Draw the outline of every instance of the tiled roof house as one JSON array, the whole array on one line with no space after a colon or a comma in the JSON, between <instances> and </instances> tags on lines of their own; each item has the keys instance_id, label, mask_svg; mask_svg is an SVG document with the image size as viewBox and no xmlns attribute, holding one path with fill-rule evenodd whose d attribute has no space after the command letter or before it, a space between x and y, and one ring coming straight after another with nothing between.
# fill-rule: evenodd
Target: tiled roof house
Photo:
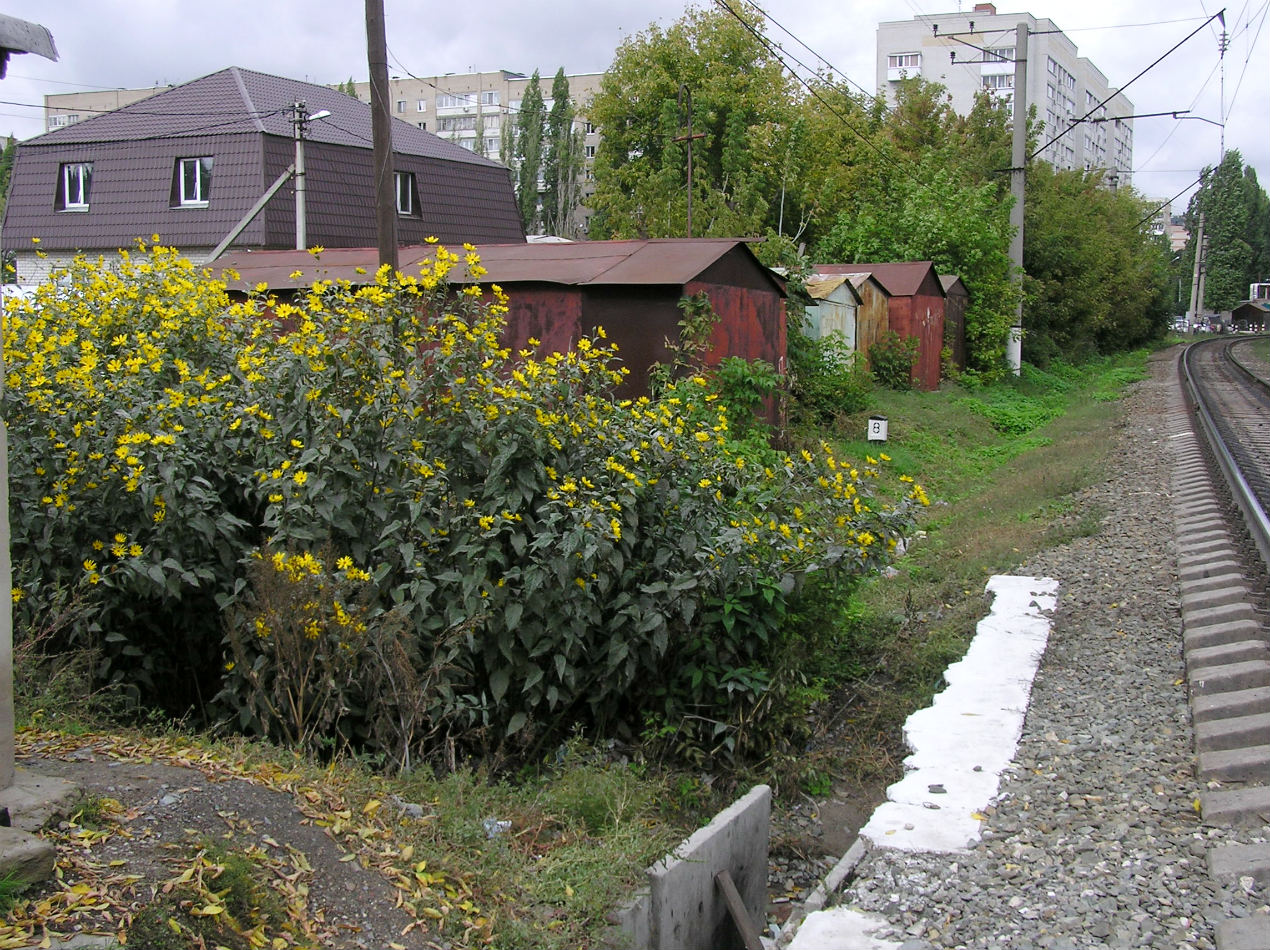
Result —
<instances>
[{"instance_id":1,"label":"tiled roof house","mask_svg":"<svg viewBox=\"0 0 1270 950\"><path fill-rule=\"evenodd\" d=\"M201 263L295 160L293 105L302 102L311 116L326 110L330 117L306 123L305 145L307 245L336 248L373 246L377 243L370 106L327 87L231 67L112 111L24 142L17 151L0 239L4 251L16 253L20 283L38 281L78 251L109 256L155 234ZM411 246L432 235L447 243L517 242L525 240L508 168L400 120L392 121L399 243ZM287 180L233 242L235 248L295 248L296 204L293 180Z\"/></svg>"}]
</instances>

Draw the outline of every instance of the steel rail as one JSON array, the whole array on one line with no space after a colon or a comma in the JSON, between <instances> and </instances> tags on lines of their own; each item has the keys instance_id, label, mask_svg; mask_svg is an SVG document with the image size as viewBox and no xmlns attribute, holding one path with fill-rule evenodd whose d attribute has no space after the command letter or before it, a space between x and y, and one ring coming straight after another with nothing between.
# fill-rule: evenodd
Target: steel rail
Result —
<instances>
[{"instance_id":1,"label":"steel rail","mask_svg":"<svg viewBox=\"0 0 1270 950\"><path fill-rule=\"evenodd\" d=\"M1234 499L1243 512L1251 535L1267 568L1270 569L1270 520L1222 437L1192 366L1193 352L1202 347L1230 347L1230 341L1204 341L1188 345L1180 356L1186 388L1196 408L1196 417L1232 492ZM1237 371L1253 383L1263 386L1267 385L1236 360L1231 360Z\"/></svg>"}]
</instances>

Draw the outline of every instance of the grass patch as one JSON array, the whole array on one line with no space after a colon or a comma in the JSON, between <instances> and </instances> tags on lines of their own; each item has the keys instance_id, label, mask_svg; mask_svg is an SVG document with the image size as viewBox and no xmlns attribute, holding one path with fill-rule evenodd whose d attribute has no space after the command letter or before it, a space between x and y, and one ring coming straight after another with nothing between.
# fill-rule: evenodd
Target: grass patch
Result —
<instances>
[{"instance_id":1,"label":"grass patch","mask_svg":"<svg viewBox=\"0 0 1270 950\"><path fill-rule=\"evenodd\" d=\"M989 575L1015 570L1031 553L1099 532L1104 513L1078 499L1078 492L1102 476L1120 413L1114 402L1129 384L1146 376L1147 351L1079 368L1060 367L1046 373L1029 370L1019 380L973 390L952 385L937 393L878 393L877 406L846 421L850 432L864 434L868 416L879 412L889 418L889 441L883 446L850 439L841 444L844 455L885 452L894 467L925 485L933 500L920 537L890 578L874 578L861 585L838 620L839 634L819 656L819 674L831 685L838 731L824 754L836 761L824 767L860 781L894 778L904 753L900 731L907 714L930 703L948 665L961 657L988 605L983 589Z\"/></svg>"}]
</instances>

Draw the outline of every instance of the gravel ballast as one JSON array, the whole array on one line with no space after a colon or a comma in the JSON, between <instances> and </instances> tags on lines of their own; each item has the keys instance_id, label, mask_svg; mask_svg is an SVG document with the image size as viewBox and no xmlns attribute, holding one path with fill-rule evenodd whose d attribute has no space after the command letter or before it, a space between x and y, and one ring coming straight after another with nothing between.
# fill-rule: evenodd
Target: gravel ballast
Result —
<instances>
[{"instance_id":1,"label":"gravel ballast","mask_svg":"<svg viewBox=\"0 0 1270 950\"><path fill-rule=\"evenodd\" d=\"M1267 886L1250 875L1222 882L1209 873L1209 853L1228 844L1270 850L1270 823L1233 828L1204 823L1198 809L1203 786L1197 776L1185 670L1174 507L1171 501L1173 419L1181 409L1172 355L1162 354L1151 362L1151 376L1126 396L1115 461L1106 479L1080 494L1078 505L1101 512L1101 531L1031 558L1017 573L1059 580L1058 605L1013 765L1007 770L978 842L966 853L932 854L872 848L860 859L843 890L829 895L828 902L877 915L887 922L871 936L906 950L942 948L1054 948L1102 947L1217 948L1219 926L1269 913Z\"/></svg>"}]
</instances>

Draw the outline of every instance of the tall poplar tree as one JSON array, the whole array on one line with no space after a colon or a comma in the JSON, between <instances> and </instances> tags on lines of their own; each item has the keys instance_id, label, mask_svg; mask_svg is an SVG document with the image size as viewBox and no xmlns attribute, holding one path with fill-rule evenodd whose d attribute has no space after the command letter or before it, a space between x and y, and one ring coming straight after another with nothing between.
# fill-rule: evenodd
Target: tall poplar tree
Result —
<instances>
[{"instance_id":1,"label":"tall poplar tree","mask_svg":"<svg viewBox=\"0 0 1270 950\"><path fill-rule=\"evenodd\" d=\"M1249 284L1270 278L1270 201L1259 183L1254 168L1244 166L1241 153L1229 149L1218 166L1205 169L1203 182L1189 202L1185 220L1192 237L1183 259L1186 275L1192 272L1200 212L1204 213L1204 227L1208 245L1204 305L1212 311L1229 310L1248 297Z\"/></svg>"},{"instance_id":2,"label":"tall poplar tree","mask_svg":"<svg viewBox=\"0 0 1270 950\"><path fill-rule=\"evenodd\" d=\"M576 113L571 97L569 83L561 67L555 75L552 86L552 105L546 119L546 138L544 158L543 229L545 233L571 238L575 236L574 214L579 200L579 180L582 164L583 141L581 132L576 127Z\"/></svg>"},{"instance_id":3,"label":"tall poplar tree","mask_svg":"<svg viewBox=\"0 0 1270 950\"><path fill-rule=\"evenodd\" d=\"M518 119L515 147L515 157L517 164L517 197L523 224L527 233L537 233L541 223L539 208L539 180L541 176L543 159L544 127L546 117L545 106L541 91L539 73L535 69L523 95Z\"/></svg>"}]
</instances>

